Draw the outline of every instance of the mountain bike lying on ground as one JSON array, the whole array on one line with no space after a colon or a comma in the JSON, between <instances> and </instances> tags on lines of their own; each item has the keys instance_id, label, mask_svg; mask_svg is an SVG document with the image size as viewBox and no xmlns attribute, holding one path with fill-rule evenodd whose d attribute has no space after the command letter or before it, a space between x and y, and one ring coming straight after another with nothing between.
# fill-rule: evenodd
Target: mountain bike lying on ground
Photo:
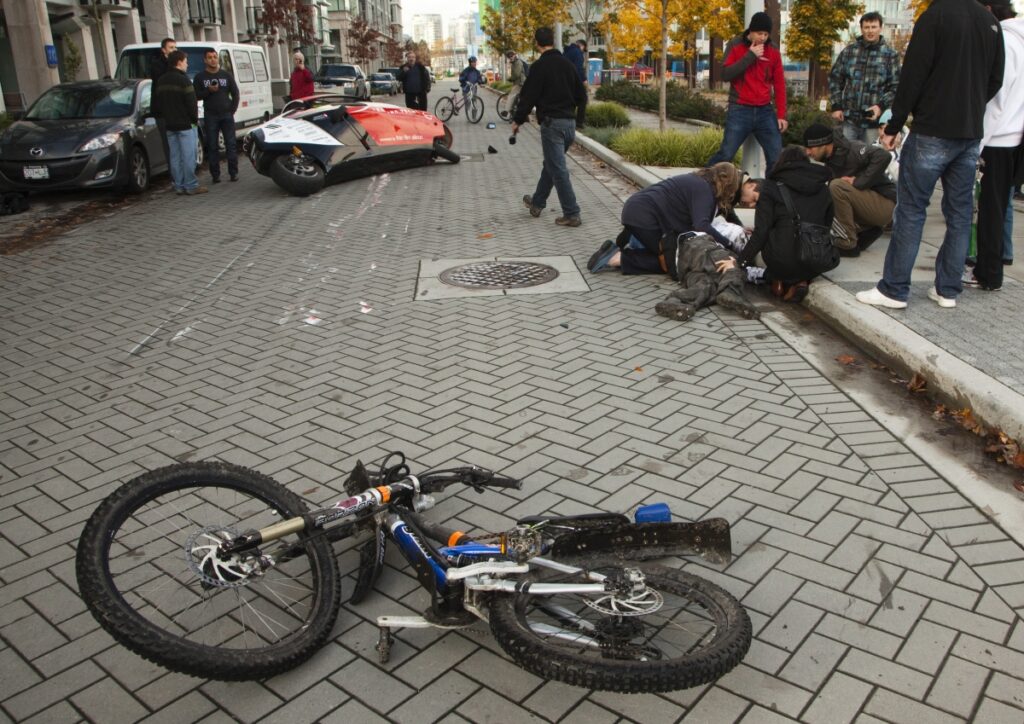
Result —
<instances>
[{"instance_id":1,"label":"mountain bike lying on ground","mask_svg":"<svg viewBox=\"0 0 1024 724\"><path fill-rule=\"evenodd\" d=\"M465 108L468 120L472 123L478 123L482 118L484 111L484 101L477 95L478 84L471 82L468 94L468 100L459 87L451 87L452 95L441 97L435 105L434 114L443 122L449 121L453 115L457 115L461 109Z\"/></svg>"},{"instance_id":2,"label":"mountain bike lying on ground","mask_svg":"<svg viewBox=\"0 0 1024 724\"><path fill-rule=\"evenodd\" d=\"M460 628L487 620L499 645L522 667L539 676L589 688L634 693L680 689L714 681L739 663L751 644L751 622L733 596L699 576L637 560L695 553L716 564L731 560L729 524L721 518L692 523L632 522L621 513L525 518L503 534L473 536L426 521L419 513L434 505L432 494L456 483L475 488L521 488L521 482L474 466L411 474L403 455L394 452L372 476L359 462L344 484L347 498L310 512L300 497L261 473L225 463L186 463L155 470L126 483L104 500L88 520L78 544L76 571L81 596L103 628L128 649L167 668L193 675L225 680L261 679L289 670L313 655L330 638L341 600L341 582L332 543L350 543L339 559L355 571L349 602L358 603L368 595L383 566L387 540L393 540L432 599L423 616L379 616L379 656L386 662L393 640L391 629L419 627ZM366 542L351 546L355 533L370 532Z\"/></svg>"}]
</instances>

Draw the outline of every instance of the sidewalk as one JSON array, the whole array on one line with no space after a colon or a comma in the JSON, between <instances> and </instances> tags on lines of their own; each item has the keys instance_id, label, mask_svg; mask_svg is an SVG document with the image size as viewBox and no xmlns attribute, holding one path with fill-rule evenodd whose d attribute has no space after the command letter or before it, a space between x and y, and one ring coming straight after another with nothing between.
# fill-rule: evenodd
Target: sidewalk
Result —
<instances>
[{"instance_id":1,"label":"sidewalk","mask_svg":"<svg viewBox=\"0 0 1024 724\"><path fill-rule=\"evenodd\" d=\"M1024 336L1021 332L1021 319L1024 314L1024 204L1015 201L1017 221L1013 232L1019 265L1005 267L1006 277L1002 291L992 293L967 288L953 310L939 308L925 296L934 279L934 261L945 230L939 188L932 199L912 282L910 305L906 310L882 310L857 303L854 292L872 287L880 277L889 237L887 233L859 258L844 259L838 268L811 286L805 305L864 347L909 376L918 373L926 379L933 392L959 408L968 407L982 424L1003 431L1018 441L1024 441ZM641 186L690 170L637 166L578 134L579 143ZM628 108L631 121L641 127L658 127L656 115Z\"/></svg>"}]
</instances>

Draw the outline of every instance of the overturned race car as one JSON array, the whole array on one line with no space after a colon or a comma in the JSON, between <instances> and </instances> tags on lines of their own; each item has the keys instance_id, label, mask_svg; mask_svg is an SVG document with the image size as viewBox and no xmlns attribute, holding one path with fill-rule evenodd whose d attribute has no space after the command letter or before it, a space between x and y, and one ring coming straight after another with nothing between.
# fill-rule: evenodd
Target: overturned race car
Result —
<instances>
[{"instance_id":1,"label":"overturned race car","mask_svg":"<svg viewBox=\"0 0 1024 724\"><path fill-rule=\"evenodd\" d=\"M432 164L438 157L457 164L461 157L452 150L453 137L449 128L431 113L380 103L352 103L335 94L320 94L290 102L280 115L247 134L243 142L243 150L259 173L270 177L289 194L306 196L317 192L326 185L370 175Z\"/></svg>"}]
</instances>

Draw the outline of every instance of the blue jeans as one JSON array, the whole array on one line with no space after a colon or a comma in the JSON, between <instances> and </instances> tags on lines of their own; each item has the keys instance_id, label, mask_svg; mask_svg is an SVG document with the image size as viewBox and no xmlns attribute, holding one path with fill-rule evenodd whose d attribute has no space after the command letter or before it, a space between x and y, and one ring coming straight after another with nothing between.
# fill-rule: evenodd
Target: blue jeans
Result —
<instances>
[{"instance_id":1,"label":"blue jeans","mask_svg":"<svg viewBox=\"0 0 1024 724\"><path fill-rule=\"evenodd\" d=\"M911 133L902 147L898 183L898 199L894 214L892 237L886 254L882 279L876 287L886 296L903 301L908 300L912 272L920 244L928 206L937 182L941 179L943 187L942 211L946 224L946 231L935 265L935 289L942 297L955 298L962 292L962 274L970 242L975 176L980 150L980 139L946 139Z\"/></svg>"},{"instance_id":2,"label":"blue jeans","mask_svg":"<svg viewBox=\"0 0 1024 724\"><path fill-rule=\"evenodd\" d=\"M707 163L707 167L720 162L732 162L737 152L749 135L753 134L764 153L766 162L766 173L773 167L782 149L782 137L778 127L778 119L773 105L757 106L748 106L731 103L727 111L723 141L721 147Z\"/></svg>"},{"instance_id":3,"label":"blue jeans","mask_svg":"<svg viewBox=\"0 0 1024 724\"><path fill-rule=\"evenodd\" d=\"M572 217L579 216L580 210L575 196L566 162L566 153L573 143L575 136L575 120L566 118L547 118L540 126L543 156L543 168L532 199L532 204L536 207L543 209L552 189L556 190L564 217Z\"/></svg>"},{"instance_id":4,"label":"blue jeans","mask_svg":"<svg viewBox=\"0 0 1024 724\"><path fill-rule=\"evenodd\" d=\"M194 128L183 131L166 131L170 155L170 167L173 185L176 190L193 190L199 186L195 171L197 156L197 134Z\"/></svg>"},{"instance_id":5,"label":"blue jeans","mask_svg":"<svg viewBox=\"0 0 1024 724\"><path fill-rule=\"evenodd\" d=\"M1008 207L1004 222L1003 248L1002 257L1004 261L1013 261L1013 241L1012 237L1014 209L1013 206L1013 199L1015 188L1011 186Z\"/></svg>"},{"instance_id":6,"label":"blue jeans","mask_svg":"<svg viewBox=\"0 0 1024 724\"><path fill-rule=\"evenodd\" d=\"M219 135L223 134L227 159L228 172L231 177L238 176L238 160L235 130L235 122L232 115L221 115L217 116L205 116L204 121L205 138L207 145L207 154L211 176L215 179L220 177L220 162Z\"/></svg>"},{"instance_id":7,"label":"blue jeans","mask_svg":"<svg viewBox=\"0 0 1024 724\"><path fill-rule=\"evenodd\" d=\"M841 127L843 136L848 140L853 140L870 143L867 138L869 129L860 127L849 121L844 121ZM877 137L877 129L871 129L873 137Z\"/></svg>"}]
</instances>

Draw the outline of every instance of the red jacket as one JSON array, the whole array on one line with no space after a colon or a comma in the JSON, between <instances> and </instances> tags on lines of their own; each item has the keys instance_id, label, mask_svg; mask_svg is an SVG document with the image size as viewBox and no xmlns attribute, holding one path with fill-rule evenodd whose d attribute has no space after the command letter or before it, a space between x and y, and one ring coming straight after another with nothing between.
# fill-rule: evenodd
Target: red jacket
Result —
<instances>
[{"instance_id":1,"label":"red jacket","mask_svg":"<svg viewBox=\"0 0 1024 724\"><path fill-rule=\"evenodd\" d=\"M780 52L770 41L764 45L764 53L760 59L750 50L751 44L745 35L739 35L730 42L725 51L725 59L723 65L723 79L731 83L729 102L750 106L764 106L772 103L772 91L774 87L774 96L778 118L784 119L786 115L786 94L784 74Z\"/></svg>"},{"instance_id":2,"label":"red jacket","mask_svg":"<svg viewBox=\"0 0 1024 724\"><path fill-rule=\"evenodd\" d=\"M306 67L300 68L296 68L292 73L290 79L290 97L294 99L307 97L314 95L314 78L312 72Z\"/></svg>"}]
</instances>

